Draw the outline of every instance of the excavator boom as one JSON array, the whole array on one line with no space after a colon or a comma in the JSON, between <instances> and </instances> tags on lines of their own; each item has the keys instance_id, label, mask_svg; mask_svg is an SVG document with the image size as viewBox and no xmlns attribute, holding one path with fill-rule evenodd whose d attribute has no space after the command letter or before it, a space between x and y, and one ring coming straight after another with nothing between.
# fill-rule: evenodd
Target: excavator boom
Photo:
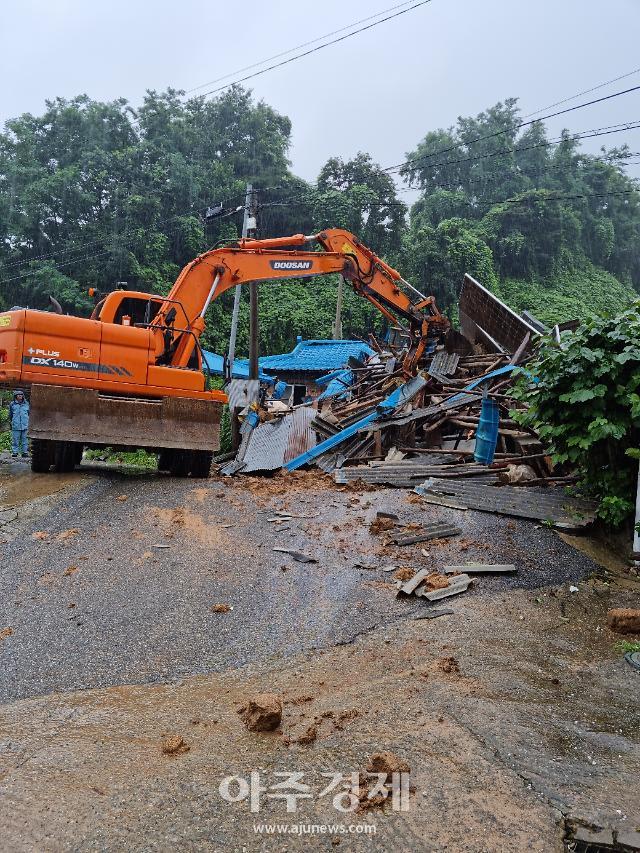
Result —
<instances>
[{"instance_id":1,"label":"excavator boom","mask_svg":"<svg viewBox=\"0 0 640 853\"><path fill-rule=\"evenodd\" d=\"M211 250L198 257L183 269L151 326L155 331L164 333L156 336L156 355L159 360L177 367L187 367L197 341L204 328L204 316L210 303L232 287L250 282L274 281L339 273L350 284L354 291L374 305L391 322L405 321L410 343L403 365L406 375L414 374L431 335L445 333L449 326L447 319L440 314L432 297L425 297L405 282L401 275L366 247L353 235L343 229L328 229L315 235L307 236L300 234L289 237L258 240L242 240L233 246ZM187 330L166 335L179 318ZM298 248L312 243L319 244L320 251Z\"/></svg>"}]
</instances>

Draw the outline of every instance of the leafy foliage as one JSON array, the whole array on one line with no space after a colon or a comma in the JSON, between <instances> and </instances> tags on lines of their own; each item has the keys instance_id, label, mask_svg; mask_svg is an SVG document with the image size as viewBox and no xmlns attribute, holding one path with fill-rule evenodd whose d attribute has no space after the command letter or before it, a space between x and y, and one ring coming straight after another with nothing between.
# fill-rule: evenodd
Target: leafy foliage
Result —
<instances>
[{"instance_id":1,"label":"leafy foliage","mask_svg":"<svg viewBox=\"0 0 640 853\"><path fill-rule=\"evenodd\" d=\"M565 132L558 145L551 145L541 122L520 131L517 101L509 98L474 117L460 117L455 128L431 130L411 153L402 177L421 193L408 215L392 177L363 152L348 160L331 156L313 185L290 173L291 120L235 85L215 99L186 98L180 91L148 92L138 110L121 98L105 104L83 96L49 101L42 115L25 114L8 122L0 138L0 310L19 305L47 309L52 294L66 311L88 315L87 288L110 291L118 281L143 291L166 293L183 265L209 247L238 238L246 181L259 190L259 236L310 233L332 226L350 229L424 293L434 295L440 308L453 315L463 274L467 271L519 309L530 308L548 323L583 315L590 307L609 312L620 310L640 287L640 196L623 170L627 148L612 149L598 158L580 153L577 140ZM330 277L261 287L261 343L264 353L292 348L297 335L330 337L335 312L336 282ZM344 335L361 337L381 327L380 315L346 289L343 322ZM220 352L227 348L233 294L228 293L210 307L204 344ZM248 309L244 296L239 326L238 354L247 353ZM225 216L205 220L206 207L222 205Z\"/></svg>"},{"instance_id":2,"label":"leafy foliage","mask_svg":"<svg viewBox=\"0 0 640 853\"><path fill-rule=\"evenodd\" d=\"M627 292L640 290L640 258L636 250L640 234L640 194L633 189L638 185L624 174L623 166L630 153L626 147L603 151L601 159L578 151L578 140L565 131L556 146L548 140L543 124L536 122L518 135L519 118L516 99L509 99L472 118L460 118L455 129L431 131L407 157L407 164L402 171L405 179L423 193L412 209L408 244L414 243L427 224L436 229L447 219L463 219L468 232L476 238L473 248L476 267L481 267L488 247L495 276L499 280L543 285L556 295L563 293L567 279L571 279L574 291L583 270L596 266L617 280L610 298L615 311L625 306ZM443 286L438 284L431 290L444 308L452 306L457 282ZM563 313L569 306L561 299L547 309L546 320L554 323L577 315ZM586 288L578 307L583 308L587 302ZM492 278L480 279L492 288Z\"/></svg>"},{"instance_id":3,"label":"leafy foliage","mask_svg":"<svg viewBox=\"0 0 640 853\"><path fill-rule=\"evenodd\" d=\"M528 369L535 380L521 379L520 394L529 404L528 411L513 414L521 423L535 428L543 441L549 445L556 463L568 463L582 472L584 486L600 500L599 514L608 524L618 525L632 513L638 464L640 436L640 299L616 317L595 316L587 320L574 332L563 332L561 348L547 343Z\"/></svg>"}]
</instances>

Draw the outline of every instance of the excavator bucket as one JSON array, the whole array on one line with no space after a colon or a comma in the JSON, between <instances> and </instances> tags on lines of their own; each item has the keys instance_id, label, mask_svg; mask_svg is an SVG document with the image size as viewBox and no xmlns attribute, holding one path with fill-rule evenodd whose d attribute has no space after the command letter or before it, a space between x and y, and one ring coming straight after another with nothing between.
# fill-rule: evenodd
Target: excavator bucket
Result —
<instances>
[{"instance_id":1,"label":"excavator bucket","mask_svg":"<svg viewBox=\"0 0 640 853\"><path fill-rule=\"evenodd\" d=\"M47 385L32 385L30 397L31 408L29 438L121 447L143 447L151 450L172 449L215 451L219 449L222 406L219 402L178 397L164 397L160 399L131 398L105 394L93 389Z\"/></svg>"}]
</instances>

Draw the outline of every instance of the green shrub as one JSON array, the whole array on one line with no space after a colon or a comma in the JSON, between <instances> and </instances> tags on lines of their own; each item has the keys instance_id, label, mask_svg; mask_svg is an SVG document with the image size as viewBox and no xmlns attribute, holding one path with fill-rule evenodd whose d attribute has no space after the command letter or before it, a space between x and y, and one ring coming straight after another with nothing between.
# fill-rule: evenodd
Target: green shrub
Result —
<instances>
[{"instance_id":1,"label":"green shrub","mask_svg":"<svg viewBox=\"0 0 640 853\"><path fill-rule=\"evenodd\" d=\"M640 299L627 310L612 318L598 316L585 320L574 333L563 332L561 348L546 340L528 369L534 380L522 377L515 393L529 404L527 412L514 412L513 416L523 425L533 427L551 451L555 463L566 463L581 472L583 486L599 500L599 514L610 526L618 526L633 513L640 440Z\"/></svg>"}]
</instances>

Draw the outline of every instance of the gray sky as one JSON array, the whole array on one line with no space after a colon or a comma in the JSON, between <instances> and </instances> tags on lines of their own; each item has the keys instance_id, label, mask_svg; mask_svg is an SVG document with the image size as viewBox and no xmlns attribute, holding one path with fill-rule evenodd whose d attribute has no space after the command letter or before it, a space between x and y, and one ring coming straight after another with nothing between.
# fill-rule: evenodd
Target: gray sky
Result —
<instances>
[{"instance_id":1,"label":"gray sky","mask_svg":"<svg viewBox=\"0 0 640 853\"><path fill-rule=\"evenodd\" d=\"M472 115L508 96L518 97L524 114L640 66L640 1L631 0L434 0L426 5L364 33L250 81L254 94L293 119L293 142L290 154L294 172L311 181L329 156L351 157L359 150L368 151L383 167L400 162L428 130L452 125L459 115ZM101 0L3 0L0 39L0 78L3 82L0 123L23 112L41 113L45 99L83 93L104 101L124 95L135 107L147 88L191 88L396 4L400 0L325 0L322 4L300 0L246 0L245 4L194 0ZM640 118L640 91L550 121L548 130L555 136L564 126L576 132ZM585 144L586 151L625 142L640 152L640 130L600 138ZM640 84L640 73L569 105Z\"/></svg>"}]
</instances>

